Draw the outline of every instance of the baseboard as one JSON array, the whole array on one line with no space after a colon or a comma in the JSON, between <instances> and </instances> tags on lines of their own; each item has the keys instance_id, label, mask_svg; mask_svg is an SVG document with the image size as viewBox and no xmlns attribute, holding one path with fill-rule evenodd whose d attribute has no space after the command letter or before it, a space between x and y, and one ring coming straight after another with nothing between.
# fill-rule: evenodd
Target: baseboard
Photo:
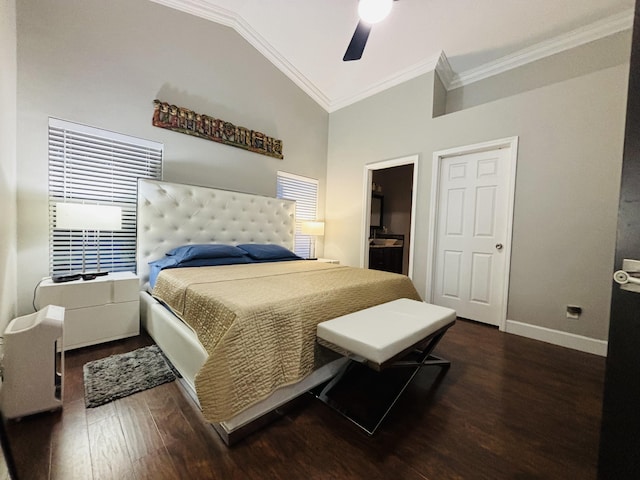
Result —
<instances>
[{"instance_id":1,"label":"baseboard","mask_svg":"<svg viewBox=\"0 0 640 480\"><path fill-rule=\"evenodd\" d=\"M533 325L523 323L511 320L506 320L506 332L572 349L601 356L607 356L607 341L595 339L570 333Z\"/></svg>"}]
</instances>

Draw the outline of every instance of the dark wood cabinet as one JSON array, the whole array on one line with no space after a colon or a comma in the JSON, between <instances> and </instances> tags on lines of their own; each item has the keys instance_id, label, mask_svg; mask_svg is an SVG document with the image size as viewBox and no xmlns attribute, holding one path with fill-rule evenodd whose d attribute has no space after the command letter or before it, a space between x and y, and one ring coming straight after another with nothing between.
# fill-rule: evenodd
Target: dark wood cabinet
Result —
<instances>
[{"instance_id":1,"label":"dark wood cabinet","mask_svg":"<svg viewBox=\"0 0 640 480\"><path fill-rule=\"evenodd\" d=\"M369 268L397 273L402 273L403 257L403 246L391 246L387 247L379 246L370 246L369 253Z\"/></svg>"}]
</instances>

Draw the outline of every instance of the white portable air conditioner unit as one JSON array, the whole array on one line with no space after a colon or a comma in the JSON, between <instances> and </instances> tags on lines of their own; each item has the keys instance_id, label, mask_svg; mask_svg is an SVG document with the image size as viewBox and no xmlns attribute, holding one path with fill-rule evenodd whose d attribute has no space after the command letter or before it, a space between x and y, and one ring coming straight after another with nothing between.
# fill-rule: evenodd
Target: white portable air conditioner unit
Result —
<instances>
[{"instance_id":1,"label":"white portable air conditioner unit","mask_svg":"<svg viewBox=\"0 0 640 480\"><path fill-rule=\"evenodd\" d=\"M4 334L3 380L0 392L0 407L5 418L15 418L45 411L52 411L62 407L64 359L63 340L63 329L65 309L59 306L49 305L34 313L13 319L8 325Z\"/></svg>"}]
</instances>

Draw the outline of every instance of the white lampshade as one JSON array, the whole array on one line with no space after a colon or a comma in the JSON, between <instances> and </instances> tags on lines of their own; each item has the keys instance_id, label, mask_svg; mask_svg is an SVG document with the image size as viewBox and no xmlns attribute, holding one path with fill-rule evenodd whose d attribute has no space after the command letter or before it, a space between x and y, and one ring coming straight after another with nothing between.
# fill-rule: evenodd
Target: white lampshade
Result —
<instances>
[{"instance_id":1,"label":"white lampshade","mask_svg":"<svg viewBox=\"0 0 640 480\"><path fill-rule=\"evenodd\" d=\"M301 226L301 233L306 235L323 236L324 234L324 228L325 224L321 221L304 221Z\"/></svg>"},{"instance_id":2,"label":"white lampshade","mask_svg":"<svg viewBox=\"0 0 640 480\"><path fill-rule=\"evenodd\" d=\"M385 18L391 11L393 0L359 0L358 13L361 19L366 22L372 24L379 22Z\"/></svg>"},{"instance_id":3,"label":"white lampshade","mask_svg":"<svg viewBox=\"0 0 640 480\"><path fill-rule=\"evenodd\" d=\"M79 230L120 230L122 227L122 211L120 207L107 205L64 203L61 202L56 204L56 228L62 229Z\"/></svg>"}]
</instances>

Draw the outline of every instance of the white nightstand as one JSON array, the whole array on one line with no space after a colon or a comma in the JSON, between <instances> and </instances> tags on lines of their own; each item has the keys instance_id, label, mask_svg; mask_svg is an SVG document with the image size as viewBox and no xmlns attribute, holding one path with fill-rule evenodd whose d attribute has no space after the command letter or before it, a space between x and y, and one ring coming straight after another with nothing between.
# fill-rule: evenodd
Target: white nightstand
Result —
<instances>
[{"instance_id":1,"label":"white nightstand","mask_svg":"<svg viewBox=\"0 0 640 480\"><path fill-rule=\"evenodd\" d=\"M339 260L327 258L317 258L316 260L319 262L335 264L339 264L340 263Z\"/></svg>"},{"instance_id":2,"label":"white nightstand","mask_svg":"<svg viewBox=\"0 0 640 480\"><path fill-rule=\"evenodd\" d=\"M55 283L50 279L43 280L36 290L35 305L38 310L48 305L57 305L65 307L64 334L64 349L67 350L109 341L138 335L140 331L139 312L139 278L131 272L114 272L88 281L80 280L62 283Z\"/></svg>"}]
</instances>

